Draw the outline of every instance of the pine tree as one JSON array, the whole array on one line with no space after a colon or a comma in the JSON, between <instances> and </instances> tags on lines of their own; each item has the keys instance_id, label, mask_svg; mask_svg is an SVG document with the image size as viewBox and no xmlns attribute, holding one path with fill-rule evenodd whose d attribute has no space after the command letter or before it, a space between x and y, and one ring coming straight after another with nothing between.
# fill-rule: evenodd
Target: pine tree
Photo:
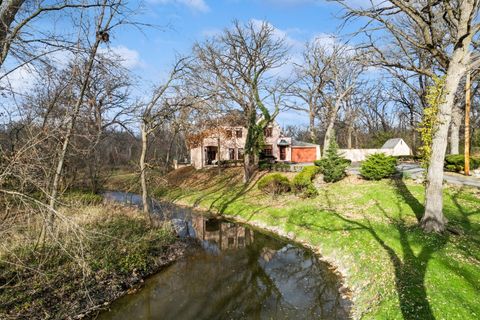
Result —
<instances>
[{"instance_id":1,"label":"pine tree","mask_svg":"<svg viewBox=\"0 0 480 320\"><path fill-rule=\"evenodd\" d=\"M346 176L346 170L349 165L349 161L341 156L338 152L338 146L335 140L332 139L326 152L325 157L316 163L320 168L320 170L324 176L324 182L334 182L338 181L342 179Z\"/></svg>"}]
</instances>

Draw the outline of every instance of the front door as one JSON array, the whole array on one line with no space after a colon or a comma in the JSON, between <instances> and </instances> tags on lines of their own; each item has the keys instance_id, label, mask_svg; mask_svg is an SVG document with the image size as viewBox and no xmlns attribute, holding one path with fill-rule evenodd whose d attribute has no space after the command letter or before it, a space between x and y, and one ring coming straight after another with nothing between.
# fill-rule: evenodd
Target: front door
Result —
<instances>
[{"instance_id":1,"label":"front door","mask_svg":"<svg viewBox=\"0 0 480 320\"><path fill-rule=\"evenodd\" d=\"M286 146L280 146L279 148L280 156L280 160L286 160Z\"/></svg>"},{"instance_id":2,"label":"front door","mask_svg":"<svg viewBox=\"0 0 480 320\"><path fill-rule=\"evenodd\" d=\"M207 152L206 163L207 165L211 165L216 159L217 155L217 147L207 147Z\"/></svg>"}]
</instances>

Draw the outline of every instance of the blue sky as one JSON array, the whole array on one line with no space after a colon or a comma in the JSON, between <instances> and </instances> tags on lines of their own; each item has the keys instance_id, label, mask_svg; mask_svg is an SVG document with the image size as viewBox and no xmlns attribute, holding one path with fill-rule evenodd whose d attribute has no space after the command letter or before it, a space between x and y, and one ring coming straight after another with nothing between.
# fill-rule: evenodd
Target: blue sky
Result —
<instances>
[{"instance_id":1,"label":"blue sky","mask_svg":"<svg viewBox=\"0 0 480 320\"><path fill-rule=\"evenodd\" d=\"M136 18L139 22L156 25L156 28L146 28L141 32L131 27L123 27L114 33L110 47L125 59L125 63L133 72L141 77L144 89L161 81L174 60L176 54L188 55L192 46L195 41L200 41L230 26L233 20L248 21L252 19L267 21L285 35L292 47L292 54L300 50L305 42L318 36L325 37L339 32L339 27L342 21L338 18L341 9L339 5L325 1L311 0L146 0ZM281 125L307 123L306 114L292 112L280 114L278 119ZM352 0L356 5L369 0ZM346 34L352 30L344 29L341 33Z\"/></svg>"},{"instance_id":2,"label":"blue sky","mask_svg":"<svg viewBox=\"0 0 480 320\"><path fill-rule=\"evenodd\" d=\"M113 31L108 48L102 47L101 51L109 50L123 59L123 65L138 77L136 92L141 97L147 95L155 84L162 83L177 55L188 55L194 43L216 34L231 26L233 20L244 22L252 20L269 22L275 29L278 35L285 38L291 49L291 61L300 61L300 54L305 43L317 37L328 43L334 41L331 36L340 34L344 36L355 30L357 26L350 24L342 30L338 29L342 22L340 5L324 0L145 0L141 2L130 0L129 6L135 9L135 16L131 19L143 24L153 25L155 27L134 27L130 25L121 26ZM41 81L42 75L34 72L28 65L17 70L6 78L16 93L28 92L35 82ZM277 119L281 125L308 123L307 115L301 112L290 111L281 113ZM48 30L59 28L52 16L37 20L31 27L33 33L40 28ZM72 56L59 52L54 58L61 66ZM351 5L369 5L371 0L347 0ZM278 72L284 76L290 74L287 67Z\"/></svg>"}]
</instances>

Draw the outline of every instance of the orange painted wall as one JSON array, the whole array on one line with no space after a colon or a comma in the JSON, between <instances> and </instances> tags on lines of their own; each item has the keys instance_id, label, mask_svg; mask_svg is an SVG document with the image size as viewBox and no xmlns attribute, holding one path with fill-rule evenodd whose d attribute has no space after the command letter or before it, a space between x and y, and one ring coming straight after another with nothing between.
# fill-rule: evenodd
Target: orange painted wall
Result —
<instances>
[{"instance_id":1,"label":"orange painted wall","mask_svg":"<svg viewBox=\"0 0 480 320\"><path fill-rule=\"evenodd\" d=\"M298 148L292 147L292 161L295 162L312 162L316 160L316 147L308 148Z\"/></svg>"}]
</instances>

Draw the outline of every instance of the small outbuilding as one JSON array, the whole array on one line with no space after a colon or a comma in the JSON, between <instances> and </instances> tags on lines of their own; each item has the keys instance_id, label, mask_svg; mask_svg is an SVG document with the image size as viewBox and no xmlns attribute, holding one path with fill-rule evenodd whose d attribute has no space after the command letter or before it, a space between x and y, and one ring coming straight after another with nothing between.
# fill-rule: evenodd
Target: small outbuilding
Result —
<instances>
[{"instance_id":1,"label":"small outbuilding","mask_svg":"<svg viewBox=\"0 0 480 320\"><path fill-rule=\"evenodd\" d=\"M405 156L412 155L412 152L410 148L403 139L399 138L395 138L387 140L381 148L381 149L385 149L390 150L386 153L392 156Z\"/></svg>"}]
</instances>

